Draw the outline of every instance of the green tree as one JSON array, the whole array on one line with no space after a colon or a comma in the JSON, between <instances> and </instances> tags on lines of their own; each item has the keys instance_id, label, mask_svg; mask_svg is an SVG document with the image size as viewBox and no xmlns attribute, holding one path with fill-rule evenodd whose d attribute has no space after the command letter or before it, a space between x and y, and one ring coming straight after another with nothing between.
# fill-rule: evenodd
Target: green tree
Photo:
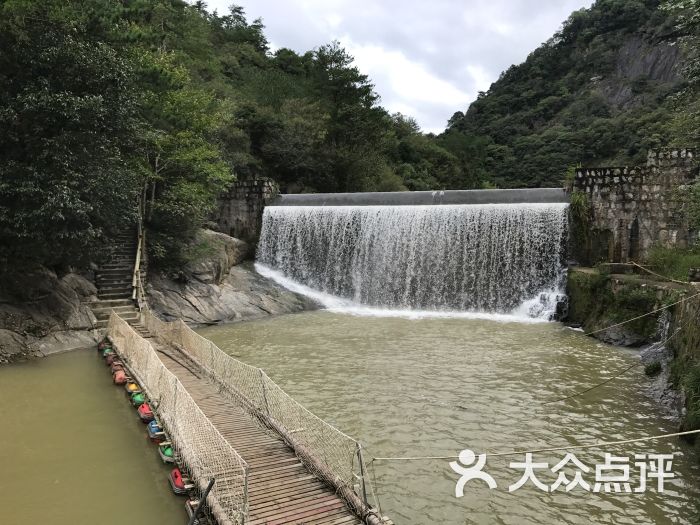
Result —
<instances>
[{"instance_id":1,"label":"green tree","mask_svg":"<svg viewBox=\"0 0 700 525\"><path fill-rule=\"evenodd\" d=\"M193 86L185 69L175 63L174 55L156 50L143 53L140 63L143 70L151 72L143 77L157 80L141 84L143 97L142 112L148 123L148 128L142 139L141 176L148 189L148 225L151 230L149 248L155 262L168 265L179 264L188 257L184 249L215 207L217 198L233 180L233 174L218 143L217 135L226 122L220 103L211 93Z\"/></svg>"},{"instance_id":2,"label":"green tree","mask_svg":"<svg viewBox=\"0 0 700 525\"><path fill-rule=\"evenodd\" d=\"M684 71L689 83L677 96L674 101L677 111L674 123L676 131L685 144L696 144L700 139L700 0L666 0L664 8L677 16L676 28L679 35L677 41L685 50L687 54Z\"/></svg>"},{"instance_id":3,"label":"green tree","mask_svg":"<svg viewBox=\"0 0 700 525\"><path fill-rule=\"evenodd\" d=\"M132 68L127 56L100 40L103 30L96 24L90 24L74 5L26 0L2 3L0 9L0 162L0 261L14 263L37 261L54 265L84 262L92 257L105 239L128 223L134 208L138 185L132 169L132 154L136 148L135 137L139 130L137 118L137 96Z\"/></svg>"}]
</instances>

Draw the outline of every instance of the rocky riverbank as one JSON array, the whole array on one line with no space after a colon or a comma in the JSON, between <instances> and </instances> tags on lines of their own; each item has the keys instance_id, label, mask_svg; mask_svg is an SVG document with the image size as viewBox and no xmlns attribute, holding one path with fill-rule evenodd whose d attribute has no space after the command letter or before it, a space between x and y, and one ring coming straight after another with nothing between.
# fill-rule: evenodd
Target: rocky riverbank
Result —
<instances>
[{"instance_id":1,"label":"rocky riverbank","mask_svg":"<svg viewBox=\"0 0 700 525\"><path fill-rule=\"evenodd\" d=\"M287 290L255 272L252 261L245 260L249 255L250 248L245 242L217 232L203 230L196 241L207 246L206 254L177 273L161 273L149 276L147 288L149 307L165 320L180 318L193 325L212 324L245 320L318 308L317 304L305 297Z\"/></svg>"},{"instance_id":2,"label":"rocky riverbank","mask_svg":"<svg viewBox=\"0 0 700 525\"><path fill-rule=\"evenodd\" d=\"M700 323L700 308L693 299L669 306L700 291L691 286L656 280L634 274L610 274L591 268L573 268L569 270L568 283L569 310L565 322L581 327L585 332L602 341L614 345L640 348L640 363L644 366L648 378L647 393L660 404L669 416L679 421L682 428L700 428L700 418L694 414L700 409L690 380L694 377L700 358L700 329L696 328ZM617 324L637 317L634 321L620 325ZM643 315L657 309L661 310L651 315Z\"/></svg>"},{"instance_id":3,"label":"rocky riverbank","mask_svg":"<svg viewBox=\"0 0 700 525\"><path fill-rule=\"evenodd\" d=\"M196 240L199 256L194 261L177 271L151 273L148 277L147 292L150 308L165 320L180 318L193 325L202 325L238 321L314 309L319 306L307 298L289 291L255 272L252 262L246 260L250 253L250 248L245 242L217 232L202 230ZM0 365L16 361L94 345L99 339L102 331L95 329L96 321L89 303L95 300L97 292L91 272L68 271L60 274L43 266L19 271L0 273Z\"/></svg>"},{"instance_id":4,"label":"rocky riverbank","mask_svg":"<svg viewBox=\"0 0 700 525\"><path fill-rule=\"evenodd\" d=\"M74 271L66 271L63 275L45 267L38 266L20 271L0 273L0 364L94 345L100 334L93 328L96 321L88 303L96 298L96 289L89 274L81 274Z\"/></svg>"}]
</instances>

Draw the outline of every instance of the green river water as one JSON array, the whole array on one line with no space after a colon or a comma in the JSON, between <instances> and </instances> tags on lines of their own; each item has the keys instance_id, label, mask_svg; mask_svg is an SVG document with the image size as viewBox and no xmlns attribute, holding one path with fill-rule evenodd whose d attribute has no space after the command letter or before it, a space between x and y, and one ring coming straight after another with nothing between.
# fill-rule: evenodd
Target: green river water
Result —
<instances>
[{"instance_id":1,"label":"green river water","mask_svg":"<svg viewBox=\"0 0 700 525\"><path fill-rule=\"evenodd\" d=\"M590 393L563 402L543 405L604 381L636 361L636 352L607 346L556 323L531 324L459 319L415 319L364 317L320 311L202 329L201 333L232 355L248 363L262 367L285 390L312 411L365 444L367 457L402 456L453 456L466 447L480 453L562 446L627 439L672 432L677 428L644 393L648 382L640 366ZM602 463L605 452L630 458L632 489L638 486L639 474L634 465L634 454L673 453L673 479L667 480L664 493L658 493L653 479L645 493L593 493L578 488L546 493L529 484L509 494L508 487L521 477L522 470L510 469L509 461L523 461L523 456L490 458L485 469L499 485L491 491L480 480L467 483L463 498L454 497L456 475L445 460L398 462L377 461L373 463L382 510L398 524L588 524L696 523L696 504L700 491L700 467L689 446L672 440L573 451L578 459L593 470L583 477L593 486L595 464ZM533 460L553 466L565 457L565 452L536 453ZM539 478L551 486L557 475L537 473Z\"/></svg>"},{"instance_id":2,"label":"green river water","mask_svg":"<svg viewBox=\"0 0 700 525\"><path fill-rule=\"evenodd\" d=\"M364 317L320 311L202 329L202 333L238 359L261 367L296 399L365 445L367 458L379 456L453 456L466 447L479 453L541 448L626 439L675 431L675 426L644 393L648 381L639 367L600 388L560 403L542 405L599 383L636 361L635 352L609 347L554 323L528 324L462 319L415 319ZM120 387L112 386L107 369L94 350L84 350L0 369L0 524L185 524L183 500L170 494L166 471ZM523 461L523 456L490 458L485 469L499 485L491 491L480 481L468 482L462 499L454 496L456 476L446 460L403 462L374 461L373 470L383 511L398 524L430 524L695 523L700 484L700 467L688 446L673 440L574 451L579 460L593 469L607 451L619 456L653 453L673 453L673 475L662 495L650 480L648 491L638 494L596 494L579 489L545 494L530 483L510 494L507 487L519 479L522 471L510 468L509 461ZM564 452L534 454L534 460L552 465L564 458ZM538 473L541 480L550 485L557 476ZM632 487L638 486L638 472L632 468ZM593 485L592 472L583 476Z\"/></svg>"},{"instance_id":3,"label":"green river water","mask_svg":"<svg viewBox=\"0 0 700 525\"><path fill-rule=\"evenodd\" d=\"M87 349L20 364L0 368L0 525L175 525L188 523L183 499L172 495L167 479L168 469L159 459L155 447L147 440L145 428L128 402L123 389L112 384L109 371L95 349Z\"/></svg>"}]
</instances>

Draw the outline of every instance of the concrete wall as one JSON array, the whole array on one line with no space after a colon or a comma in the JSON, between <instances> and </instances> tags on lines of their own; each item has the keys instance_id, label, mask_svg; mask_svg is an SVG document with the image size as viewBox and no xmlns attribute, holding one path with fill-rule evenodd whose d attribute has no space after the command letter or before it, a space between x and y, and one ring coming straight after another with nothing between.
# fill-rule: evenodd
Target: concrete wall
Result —
<instances>
[{"instance_id":1,"label":"concrete wall","mask_svg":"<svg viewBox=\"0 0 700 525\"><path fill-rule=\"evenodd\" d=\"M686 247L697 238L698 232L691 231L682 207L683 187L692 183L698 176L698 152L691 149L649 151L646 167L615 167L578 169L575 175L574 190L586 193L590 206L590 234L584 246L578 246L573 255L584 264L592 264L599 261L622 262L633 260L644 260L652 246L656 244L668 247Z\"/></svg>"},{"instance_id":2,"label":"concrete wall","mask_svg":"<svg viewBox=\"0 0 700 525\"><path fill-rule=\"evenodd\" d=\"M265 205L278 195L279 189L276 183L268 178L247 178L235 182L230 188L228 192L220 197L218 211L214 218L217 230L221 232L253 244L257 243L262 223L262 216Z\"/></svg>"},{"instance_id":3,"label":"concrete wall","mask_svg":"<svg viewBox=\"0 0 700 525\"><path fill-rule=\"evenodd\" d=\"M526 203L569 203L569 196L562 188L531 188L529 189L462 190L387 192L338 193L296 194L290 194L280 195L271 201L269 205L280 206L360 206L383 205L399 206L404 205L444 205L467 204L490 204L503 203L507 204Z\"/></svg>"}]
</instances>

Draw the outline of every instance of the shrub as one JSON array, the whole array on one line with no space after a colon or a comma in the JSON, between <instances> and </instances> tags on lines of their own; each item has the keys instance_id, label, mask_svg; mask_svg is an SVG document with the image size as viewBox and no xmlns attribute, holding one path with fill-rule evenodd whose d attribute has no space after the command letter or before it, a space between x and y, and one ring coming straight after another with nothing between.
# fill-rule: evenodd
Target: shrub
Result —
<instances>
[{"instance_id":1,"label":"shrub","mask_svg":"<svg viewBox=\"0 0 700 525\"><path fill-rule=\"evenodd\" d=\"M662 369L662 365L659 361L656 361L646 364L644 370L646 375L650 377L654 377L660 373Z\"/></svg>"},{"instance_id":2,"label":"shrub","mask_svg":"<svg viewBox=\"0 0 700 525\"><path fill-rule=\"evenodd\" d=\"M673 279L686 281L688 277L688 270L692 267L700 267L700 245L697 244L688 249L674 249L657 246L653 247L650 252L648 257L648 261L653 270L663 275Z\"/></svg>"}]
</instances>

